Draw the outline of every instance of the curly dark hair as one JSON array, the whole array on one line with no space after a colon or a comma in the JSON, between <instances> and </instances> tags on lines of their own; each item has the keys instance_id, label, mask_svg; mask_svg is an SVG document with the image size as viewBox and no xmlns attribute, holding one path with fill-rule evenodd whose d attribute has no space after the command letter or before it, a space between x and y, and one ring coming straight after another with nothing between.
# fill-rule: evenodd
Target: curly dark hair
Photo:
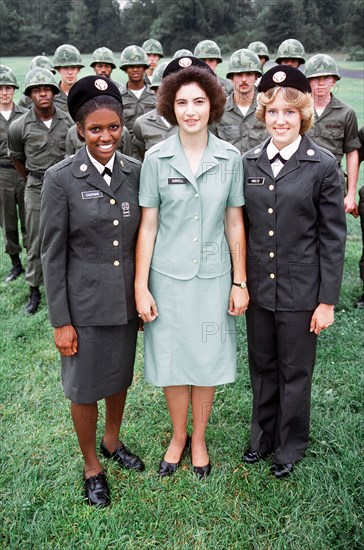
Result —
<instances>
[{"instance_id":1,"label":"curly dark hair","mask_svg":"<svg viewBox=\"0 0 364 550\"><path fill-rule=\"evenodd\" d=\"M174 102L176 94L180 87L190 83L195 82L203 89L210 101L210 114L208 123L211 124L219 121L223 115L226 101L226 96L224 91L216 76L209 71L203 68L191 66L170 74L163 79L157 95L157 109L160 115L164 117L170 124L177 125L177 122L174 110Z\"/></svg>"},{"instance_id":2,"label":"curly dark hair","mask_svg":"<svg viewBox=\"0 0 364 550\"><path fill-rule=\"evenodd\" d=\"M99 95L101 96L96 96L83 104L77 111L75 115L75 121L83 127L86 119L88 115L98 110L103 109L107 109L113 111L119 118L122 125L123 125L123 108L122 104L114 98L110 96L104 95ZM84 139L77 130L78 137L82 142Z\"/></svg>"}]
</instances>

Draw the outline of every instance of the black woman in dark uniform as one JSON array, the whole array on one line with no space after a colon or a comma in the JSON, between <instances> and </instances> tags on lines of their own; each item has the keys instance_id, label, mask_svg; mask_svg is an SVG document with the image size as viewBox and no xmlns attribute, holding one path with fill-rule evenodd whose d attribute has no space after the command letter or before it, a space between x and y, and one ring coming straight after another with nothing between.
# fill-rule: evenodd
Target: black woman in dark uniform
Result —
<instances>
[{"instance_id":1,"label":"black woman in dark uniform","mask_svg":"<svg viewBox=\"0 0 364 550\"><path fill-rule=\"evenodd\" d=\"M305 133L312 125L314 114L310 85L305 76L296 68L281 65L273 68L263 75L259 86L257 119L264 122L271 137L243 156L246 212L248 223L247 275L250 303L246 314L250 373L253 395L253 404L250 445L243 455L245 463L253 464L273 452L272 474L279 479L288 477L308 447L311 385L316 350L317 336L334 322L334 306L338 301L343 269L346 229L344 208L337 163L333 155L315 144Z\"/></svg>"},{"instance_id":2,"label":"black woman in dark uniform","mask_svg":"<svg viewBox=\"0 0 364 550\"><path fill-rule=\"evenodd\" d=\"M86 144L76 155L57 164L47 171L42 196L41 220L42 260L50 319L54 329L55 344L61 354L63 387L66 397L70 398L73 422L83 456L86 499L91 504L106 506L110 500L108 484L96 451L97 401L104 398L106 402L106 426L100 446L103 456L117 461L121 467L142 471L144 463L120 442L119 433L127 391L132 381L138 323L134 297L134 249L140 218L138 197L140 162L117 151L122 131L122 101L118 89L112 81L100 76L88 76L75 83L68 96L69 111L76 123L78 132Z\"/></svg>"}]
</instances>

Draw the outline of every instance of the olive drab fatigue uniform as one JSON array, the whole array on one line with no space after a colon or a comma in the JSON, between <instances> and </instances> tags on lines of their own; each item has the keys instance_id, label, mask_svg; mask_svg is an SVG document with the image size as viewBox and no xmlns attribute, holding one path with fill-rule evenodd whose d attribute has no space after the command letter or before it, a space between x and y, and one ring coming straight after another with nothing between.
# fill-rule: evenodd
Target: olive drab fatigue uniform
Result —
<instances>
[{"instance_id":1,"label":"olive drab fatigue uniform","mask_svg":"<svg viewBox=\"0 0 364 550\"><path fill-rule=\"evenodd\" d=\"M68 110L67 99L67 95L61 88L61 83L58 84L58 85L60 92L54 96L54 103L56 107L67 113L69 112Z\"/></svg>"},{"instance_id":2,"label":"olive drab fatigue uniform","mask_svg":"<svg viewBox=\"0 0 364 550\"><path fill-rule=\"evenodd\" d=\"M42 272L40 258L39 227L40 219L40 195L45 171L65 157L65 141L67 132L73 123L71 116L56 107L50 130L37 116L32 106L30 110L11 124L8 131L9 152L11 159L16 159L24 161L28 174L26 181L25 192L26 226L28 237L28 249L25 279L27 284L33 287L39 286L42 282Z\"/></svg>"},{"instance_id":3,"label":"olive drab fatigue uniform","mask_svg":"<svg viewBox=\"0 0 364 550\"><path fill-rule=\"evenodd\" d=\"M76 123L68 130L66 137L65 147L66 151L66 156L70 156L73 155L84 146L85 142L78 137ZM122 153L128 156L132 156L133 148L131 138L127 128L123 126L122 134L119 149Z\"/></svg>"},{"instance_id":4,"label":"olive drab fatigue uniform","mask_svg":"<svg viewBox=\"0 0 364 550\"><path fill-rule=\"evenodd\" d=\"M0 113L0 213L1 221L4 233L5 248L5 252L11 255L19 254L21 250L18 228L18 219L20 219L23 246L27 249L27 237L25 223L25 209L24 202L25 180L20 175L9 158L8 153L8 148L7 131L11 123L29 110L14 104L12 111L8 120Z\"/></svg>"},{"instance_id":5,"label":"olive drab fatigue uniform","mask_svg":"<svg viewBox=\"0 0 364 550\"><path fill-rule=\"evenodd\" d=\"M167 126L155 108L153 110L146 113L137 118L133 127L133 142L137 148L141 157L144 158L145 152L149 150L154 145L166 139L178 131L178 127L174 126Z\"/></svg>"},{"instance_id":6,"label":"olive drab fatigue uniform","mask_svg":"<svg viewBox=\"0 0 364 550\"><path fill-rule=\"evenodd\" d=\"M217 74L217 78L220 83L224 89L227 97L228 96L233 92L233 85L231 81L231 80L223 78L218 75Z\"/></svg>"},{"instance_id":7,"label":"olive drab fatigue uniform","mask_svg":"<svg viewBox=\"0 0 364 550\"><path fill-rule=\"evenodd\" d=\"M266 151L269 139L243 156L245 191L245 215L248 226L247 249L247 279L250 301L246 316L250 374L253 393L253 404L251 428L251 449L263 453L274 451L273 462L282 464L294 462L301 459L308 444L311 386L317 337L309 331L310 318L319 303L334 304L338 301L343 270L346 229L346 221L339 176L334 156L303 135L297 151L287 161L275 178Z\"/></svg>"},{"instance_id":8,"label":"olive drab fatigue uniform","mask_svg":"<svg viewBox=\"0 0 364 550\"><path fill-rule=\"evenodd\" d=\"M345 189L345 176L341 164L343 155L360 148L360 141L358 137L358 127L357 118L354 110L333 95L330 102L319 117L315 112L315 124L306 134L318 145L328 150L335 155L339 166L343 189Z\"/></svg>"},{"instance_id":9,"label":"olive drab fatigue uniform","mask_svg":"<svg viewBox=\"0 0 364 550\"><path fill-rule=\"evenodd\" d=\"M268 135L264 124L258 121L255 116L256 106L256 96L253 100L245 116L244 116L235 101L232 93L227 99L225 107L225 111L219 123L210 130L221 139L227 141L233 145L243 153L244 153L262 142Z\"/></svg>"}]
</instances>

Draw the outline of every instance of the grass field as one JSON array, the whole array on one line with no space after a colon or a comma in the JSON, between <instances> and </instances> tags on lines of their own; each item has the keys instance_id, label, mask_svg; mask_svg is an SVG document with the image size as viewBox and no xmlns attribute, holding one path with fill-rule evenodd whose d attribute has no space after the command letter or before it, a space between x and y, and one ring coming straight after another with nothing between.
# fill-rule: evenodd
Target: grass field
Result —
<instances>
[{"instance_id":1,"label":"grass field","mask_svg":"<svg viewBox=\"0 0 364 550\"><path fill-rule=\"evenodd\" d=\"M9 267L8 257L1 251L0 274L1 326L0 362L0 420L2 439L0 454L0 547L7 549L149 549L322 550L364 548L363 527L364 500L363 421L363 333L364 311L352 307L361 290L358 268L361 246L359 223L349 215L344 281L335 324L320 336L312 394L311 438L306 457L288 481L277 481L269 475L267 462L249 468L242 463L241 453L248 441L251 401L244 320L238 320L238 378L236 383L218 389L207 437L213 470L206 482L199 482L191 472L191 465L187 456L181 469L173 478L161 480L156 475L157 466L170 439L170 426L162 392L146 383L143 378L143 336L139 334L135 378L129 394L121 438L146 461L146 471L141 474L123 471L102 458L112 491L112 505L104 511L89 507L82 502L82 461L72 426L68 404L60 385L59 356L53 345L44 294L39 313L30 319L22 315L28 291L22 278L7 286L3 281ZM364 121L362 98L363 80L348 79L340 83L339 96L356 108L361 126ZM29 59L4 60L21 76L21 67L27 68ZM99 437L101 437L104 420L104 407L100 406Z\"/></svg>"}]
</instances>

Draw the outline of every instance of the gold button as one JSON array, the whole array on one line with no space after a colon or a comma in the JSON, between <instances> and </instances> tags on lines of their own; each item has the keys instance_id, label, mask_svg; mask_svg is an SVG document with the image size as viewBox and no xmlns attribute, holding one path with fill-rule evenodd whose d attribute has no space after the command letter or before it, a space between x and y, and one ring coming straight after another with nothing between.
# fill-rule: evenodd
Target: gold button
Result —
<instances>
[{"instance_id":1,"label":"gold button","mask_svg":"<svg viewBox=\"0 0 364 550\"><path fill-rule=\"evenodd\" d=\"M274 252L270 252L269 255L272 259L274 256Z\"/></svg>"},{"instance_id":2,"label":"gold button","mask_svg":"<svg viewBox=\"0 0 364 550\"><path fill-rule=\"evenodd\" d=\"M119 241L118 240L114 240L113 242L113 246L115 246L115 247L119 245Z\"/></svg>"},{"instance_id":3,"label":"gold button","mask_svg":"<svg viewBox=\"0 0 364 550\"><path fill-rule=\"evenodd\" d=\"M269 185L269 189L270 191L274 190L274 185L270 184L272 185Z\"/></svg>"},{"instance_id":4,"label":"gold button","mask_svg":"<svg viewBox=\"0 0 364 550\"><path fill-rule=\"evenodd\" d=\"M110 202L111 205L115 205L116 202L115 199L111 198L109 202Z\"/></svg>"},{"instance_id":5,"label":"gold button","mask_svg":"<svg viewBox=\"0 0 364 550\"><path fill-rule=\"evenodd\" d=\"M271 273L270 276L271 279L274 279L275 278L275 274Z\"/></svg>"},{"instance_id":6,"label":"gold button","mask_svg":"<svg viewBox=\"0 0 364 550\"><path fill-rule=\"evenodd\" d=\"M272 214L273 212L273 208L269 208L268 211L269 214Z\"/></svg>"},{"instance_id":7,"label":"gold button","mask_svg":"<svg viewBox=\"0 0 364 550\"><path fill-rule=\"evenodd\" d=\"M116 266L116 267L120 265L120 262L117 260L114 261L114 266Z\"/></svg>"},{"instance_id":8,"label":"gold button","mask_svg":"<svg viewBox=\"0 0 364 550\"><path fill-rule=\"evenodd\" d=\"M113 219L113 224L114 226L118 226L119 225L119 221L115 219L114 221Z\"/></svg>"},{"instance_id":9,"label":"gold button","mask_svg":"<svg viewBox=\"0 0 364 550\"><path fill-rule=\"evenodd\" d=\"M274 231L272 230L270 230L268 234L270 235L268 236L273 236L274 235Z\"/></svg>"}]
</instances>

